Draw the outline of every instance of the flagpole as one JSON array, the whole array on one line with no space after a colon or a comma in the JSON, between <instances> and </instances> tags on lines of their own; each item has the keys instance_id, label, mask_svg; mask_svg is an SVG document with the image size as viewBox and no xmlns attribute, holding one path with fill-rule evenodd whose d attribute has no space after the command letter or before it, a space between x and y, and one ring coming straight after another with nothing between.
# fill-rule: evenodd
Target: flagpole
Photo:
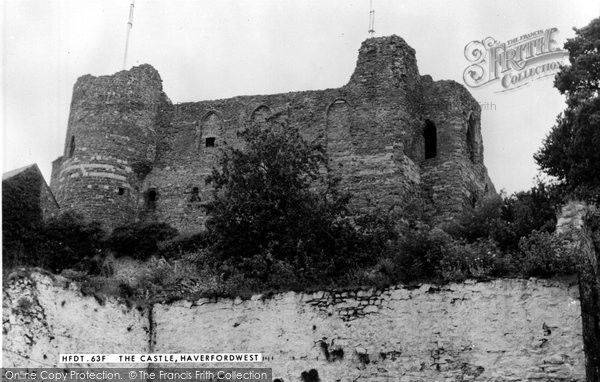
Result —
<instances>
[{"instance_id":1,"label":"flagpole","mask_svg":"<svg viewBox=\"0 0 600 382\"><path fill-rule=\"evenodd\" d=\"M126 39L125 49L123 61L123 70L127 69L126 68L127 57L128 51L129 40L130 32L132 28L133 22L134 8L135 0L132 0L132 2L130 5L129 19L127 24Z\"/></svg>"},{"instance_id":2,"label":"flagpole","mask_svg":"<svg viewBox=\"0 0 600 382\"><path fill-rule=\"evenodd\" d=\"M374 29L374 21L375 11L373 8L373 0L370 0L369 22L369 28L368 32L370 36L370 37L374 37L375 30Z\"/></svg>"}]
</instances>

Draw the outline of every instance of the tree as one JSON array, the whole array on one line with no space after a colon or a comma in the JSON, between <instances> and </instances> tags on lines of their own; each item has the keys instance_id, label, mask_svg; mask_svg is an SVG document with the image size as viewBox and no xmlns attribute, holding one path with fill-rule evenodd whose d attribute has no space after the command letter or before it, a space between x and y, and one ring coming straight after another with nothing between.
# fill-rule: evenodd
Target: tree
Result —
<instances>
[{"instance_id":1,"label":"tree","mask_svg":"<svg viewBox=\"0 0 600 382\"><path fill-rule=\"evenodd\" d=\"M314 278L333 277L353 266L369 261L370 255L358 249L366 242L360 240L362 231L356 228L352 220L347 217L349 196L338 192L335 181L326 175L326 155L320 146L304 140L297 129L293 127L272 126L266 129L252 126L239 134L245 145L244 149L228 148L223 150L218 169L214 169L209 180L214 187L213 200L207 204L208 214L207 229L212 243L209 248L222 270L234 272L268 285L280 283L273 281L276 273L284 273L290 277Z\"/></svg>"},{"instance_id":2,"label":"tree","mask_svg":"<svg viewBox=\"0 0 600 382\"><path fill-rule=\"evenodd\" d=\"M550 175L556 176L570 194L587 200L597 205L600 203L600 116L600 17L591 21L589 25L580 29L575 29L576 37L568 40L564 47L569 51L570 66L561 68L555 79L554 85L566 98L567 109L557 118L557 124L546 138L542 147L535 157L536 162ZM583 328L584 349L586 356L586 373L588 382L600 380L600 299L600 276L598 265L600 258L598 249L590 250L585 240L580 240L575 253L579 254L578 263L578 272ZM590 227L592 232L598 233L598 228Z\"/></svg>"},{"instance_id":3,"label":"tree","mask_svg":"<svg viewBox=\"0 0 600 382\"><path fill-rule=\"evenodd\" d=\"M557 123L543 142L543 146L534 157L540 168L548 174L557 177L567 192L596 203L600 202L600 150L597 149L600 145L600 17L591 21L589 25L580 29L575 29L576 37L567 41L565 47L569 52L570 66L563 66L555 79L554 85L566 98L567 107L557 119Z\"/></svg>"},{"instance_id":4,"label":"tree","mask_svg":"<svg viewBox=\"0 0 600 382\"><path fill-rule=\"evenodd\" d=\"M503 198L500 217L504 225L503 229L496 233L494 238L500 245L504 249L511 248L515 249L521 237L526 237L534 231L549 232L554 232L556 225L556 205L560 204L553 185L544 183L540 179L530 190L517 192L507 197Z\"/></svg>"}]
</instances>

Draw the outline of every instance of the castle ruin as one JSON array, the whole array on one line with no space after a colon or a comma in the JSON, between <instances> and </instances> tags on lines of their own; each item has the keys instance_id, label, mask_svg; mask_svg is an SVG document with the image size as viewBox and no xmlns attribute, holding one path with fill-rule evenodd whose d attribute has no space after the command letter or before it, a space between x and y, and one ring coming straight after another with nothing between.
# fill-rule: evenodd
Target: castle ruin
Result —
<instances>
[{"instance_id":1,"label":"castle ruin","mask_svg":"<svg viewBox=\"0 0 600 382\"><path fill-rule=\"evenodd\" d=\"M185 233L203 229L206 216L203 203L211 198L211 188L205 180L217 163L220 149L225 146L241 146L237 133L252 124L295 126L307 140L320 142L326 147L329 159L328 171L340 177L342 187L354 194L353 207L360 208L402 209L409 198L419 197L437 219L447 219L480 202L485 195L496 193L483 163L483 148L480 125L481 107L463 86L453 81L433 81L430 76L419 75L414 50L399 36L366 39L360 49L356 68L348 83L340 88L269 95L241 96L227 99L173 104L162 90L162 81L157 71L149 65L143 65L108 76L97 77L86 75L78 79L74 87L69 120L63 155L53 162L51 187L61 210L74 210L111 228L135 221L165 221Z\"/></svg>"}]
</instances>

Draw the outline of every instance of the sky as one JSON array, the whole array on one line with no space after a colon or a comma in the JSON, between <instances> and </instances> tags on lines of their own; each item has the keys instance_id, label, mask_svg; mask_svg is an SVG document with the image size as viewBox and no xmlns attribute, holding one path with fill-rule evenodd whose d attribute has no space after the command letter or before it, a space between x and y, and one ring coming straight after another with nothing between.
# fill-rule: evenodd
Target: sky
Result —
<instances>
[{"instance_id":1,"label":"sky","mask_svg":"<svg viewBox=\"0 0 600 382\"><path fill-rule=\"evenodd\" d=\"M369 37L369 0L136 0L126 68L148 62L160 72L165 92L173 103L227 98L239 95L265 94L341 87L347 83L354 69L361 42ZM63 153L73 85L79 76L112 74L123 69L126 29L131 0L2 0L2 44L2 167L4 172L37 162L46 179L50 180L51 162ZM375 11L375 36L400 35L415 49L420 74L430 74L434 80L451 79L463 84L463 72L470 64L463 53L468 42L492 37L502 42L539 30L559 28L554 37L559 46L574 35L573 27L583 27L600 14L600 4L597 0L569 1L558 0L502 1L472 0L372 0ZM482 129L485 163L496 188L510 193L531 188L538 170L533 157L564 106L564 99L553 86L551 76L509 92L501 92L498 84L468 90L482 106Z\"/></svg>"}]
</instances>

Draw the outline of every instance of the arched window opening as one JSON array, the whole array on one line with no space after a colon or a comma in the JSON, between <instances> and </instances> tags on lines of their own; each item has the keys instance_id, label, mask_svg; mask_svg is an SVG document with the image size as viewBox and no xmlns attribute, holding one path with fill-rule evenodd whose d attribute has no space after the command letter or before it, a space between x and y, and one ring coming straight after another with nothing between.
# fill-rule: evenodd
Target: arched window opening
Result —
<instances>
[{"instance_id":1,"label":"arched window opening","mask_svg":"<svg viewBox=\"0 0 600 382\"><path fill-rule=\"evenodd\" d=\"M262 130L270 126L269 119L272 113L270 108L265 105L261 105L252 112L251 117L251 124L259 126Z\"/></svg>"},{"instance_id":2,"label":"arched window opening","mask_svg":"<svg viewBox=\"0 0 600 382\"><path fill-rule=\"evenodd\" d=\"M326 109L325 143L328 155L328 160L327 169L331 171L331 175L342 177L350 176L352 156L355 148L353 138L351 132L351 108L347 101L340 99L336 99Z\"/></svg>"},{"instance_id":3,"label":"arched window opening","mask_svg":"<svg viewBox=\"0 0 600 382\"><path fill-rule=\"evenodd\" d=\"M119 187L118 190L118 195L124 195L125 193L125 189L123 187Z\"/></svg>"},{"instance_id":4,"label":"arched window opening","mask_svg":"<svg viewBox=\"0 0 600 382\"><path fill-rule=\"evenodd\" d=\"M71 137L69 148L69 157L72 157L74 155L75 149L75 138L76 137L72 136Z\"/></svg>"},{"instance_id":5,"label":"arched window opening","mask_svg":"<svg viewBox=\"0 0 600 382\"><path fill-rule=\"evenodd\" d=\"M424 133L423 133L425 144L425 159L433 158L437 156L437 130L434 123L431 121L427 120L425 126Z\"/></svg>"},{"instance_id":6,"label":"arched window opening","mask_svg":"<svg viewBox=\"0 0 600 382\"><path fill-rule=\"evenodd\" d=\"M211 111L202 118L201 123L199 134L200 141L198 145L200 149L203 145L206 148L212 148L217 146L217 138L222 139L223 135L221 120L219 116L213 111ZM224 142L220 141L220 145Z\"/></svg>"},{"instance_id":7,"label":"arched window opening","mask_svg":"<svg viewBox=\"0 0 600 382\"><path fill-rule=\"evenodd\" d=\"M466 138L467 154L471 162L475 163L476 159L475 142L474 134L475 130L475 122L472 114L469 118Z\"/></svg>"}]
</instances>

